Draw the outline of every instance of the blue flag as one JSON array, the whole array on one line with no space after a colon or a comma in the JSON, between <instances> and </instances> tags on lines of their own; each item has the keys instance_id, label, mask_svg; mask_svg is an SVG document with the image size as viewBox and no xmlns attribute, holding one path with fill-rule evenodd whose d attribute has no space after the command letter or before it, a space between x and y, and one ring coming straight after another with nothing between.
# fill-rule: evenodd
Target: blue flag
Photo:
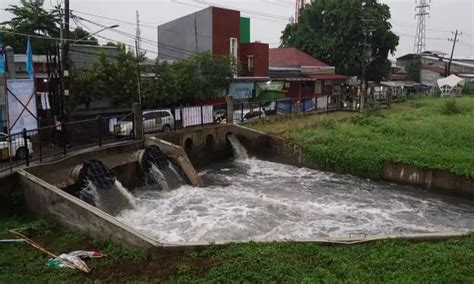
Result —
<instances>
[{"instance_id":1,"label":"blue flag","mask_svg":"<svg viewBox=\"0 0 474 284\"><path fill-rule=\"evenodd\" d=\"M27 41L26 60L26 70L29 75L30 79L33 80L34 74L34 69L32 55L32 53L31 40L29 36Z\"/></svg>"},{"instance_id":2,"label":"blue flag","mask_svg":"<svg viewBox=\"0 0 474 284\"><path fill-rule=\"evenodd\" d=\"M3 41L1 35L0 38L0 74L1 74L5 72L5 63L4 58L3 45Z\"/></svg>"}]
</instances>

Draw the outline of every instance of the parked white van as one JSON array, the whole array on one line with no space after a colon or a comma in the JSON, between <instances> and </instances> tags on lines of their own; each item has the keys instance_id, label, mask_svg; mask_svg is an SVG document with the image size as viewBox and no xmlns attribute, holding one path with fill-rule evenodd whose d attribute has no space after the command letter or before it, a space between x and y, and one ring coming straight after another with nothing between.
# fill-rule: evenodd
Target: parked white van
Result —
<instances>
[{"instance_id":1,"label":"parked white van","mask_svg":"<svg viewBox=\"0 0 474 284\"><path fill-rule=\"evenodd\" d=\"M148 111L143 111L143 120L144 132L165 131L169 131L174 128L174 117L171 110L152 110ZM120 136L126 136L133 135L133 116L128 116L118 120L117 120L109 124L109 131L114 134Z\"/></svg>"}]
</instances>

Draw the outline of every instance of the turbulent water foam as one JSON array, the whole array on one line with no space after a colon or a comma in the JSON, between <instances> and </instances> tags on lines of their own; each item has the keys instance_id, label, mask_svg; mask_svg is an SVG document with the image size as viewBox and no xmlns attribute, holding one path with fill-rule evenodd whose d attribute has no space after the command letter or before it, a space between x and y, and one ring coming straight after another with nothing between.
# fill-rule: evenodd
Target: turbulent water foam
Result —
<instances>
[{"instance_id":1,"label":"turbulent water foam","mask_svg":"<svg viewBox=\"0 0 474 284\"><path fill-rule=\"evenodd\" d=\"M110 214L115 215L119 213L120 211L128 209L128 210L132 210L136 208L136 204L135 197L116 179L114 184L111 188L107 189L101 189L96 186L90 181L88 181L82 191L87 196L92 199L90 202L98 208Z\"/></svg>"},{"instance_id":2,"label":"turbulent water foam","mask_svg":"<svg viewBox=\"0 0 474 284\"><path fill-rule=\"evenodd\" d=\"M340 237L346 238L357 235L396 236L411 233L456 232L474 229L474 204L457 199L442 196L418 189L383 183L378 183L343 175L334 174L251 159L247 159L231 163L220 164L199 174L209 186L204 188L195 188L185 185L174 191L162 191L146 190L137 193L135 209L123 211L117 218L164 243L263 240L304 240L331 237L335 238Z\"/></svg>"},{"instance_id":3,"label":"turbulent water foam","mask_svg":"<svg viewBox=\"0 0 474 284\"><path fill-rule=\"evenodd\" d=\"M234 155L237 160L245 160L249 158L247 151L236 137L232 134L231 134L227 136L227 138L232 146Z\"/></svg>"}]
</instances>

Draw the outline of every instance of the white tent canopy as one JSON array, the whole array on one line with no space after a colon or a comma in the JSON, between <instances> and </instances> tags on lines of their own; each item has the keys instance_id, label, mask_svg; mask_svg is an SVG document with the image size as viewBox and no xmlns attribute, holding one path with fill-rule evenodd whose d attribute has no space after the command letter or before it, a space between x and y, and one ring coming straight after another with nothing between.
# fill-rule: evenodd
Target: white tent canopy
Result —
<instances>
[{"instance_id":1,"label":"white tent canopy","mask_svg":"<svg viewBox=\"0 0 474 284\"><path fill-rule=\"evenodd\" d=\"M461 91L465 83L465 80L455 75L451 75L447 77L437 80L437 83L440 90L443 95L447 95L452 93L455 92Z\"/></svg>"}]
</instances>

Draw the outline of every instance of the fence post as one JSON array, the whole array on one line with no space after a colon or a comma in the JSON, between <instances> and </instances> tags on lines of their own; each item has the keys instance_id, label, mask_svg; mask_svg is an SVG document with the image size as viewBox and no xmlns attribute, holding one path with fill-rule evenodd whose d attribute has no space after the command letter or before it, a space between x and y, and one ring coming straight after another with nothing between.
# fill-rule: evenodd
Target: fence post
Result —
<instances>
[{"instance_id":1,"label":"fence post","mask_svg":"<svg viewBox=\"0 0 474 284\"><path fill-rule=\"evenodd\" d=\"M227 124L233 124L234 122L234 106L233 97L231 96L226 96L226 120Z\"/></svg>"},{"instance_id":2,"label":"fence post","mask_svg":"<svg viewBox=\"0 0 474 284\"><path fill-rule=\"evenodd\" d=\"M290 98L290 108L289 111L290 109L289 113L291 117L293 110L293 100L294 99Z\"/></svg>"},{"instance_id":3,"label":"fence post","mask_svg":"<svg viewBox=\"0 0 474 284\"><path fill-rule=\"evenodd\" d=\"M29 166L29 153L27 133L26 129L24 127L23 132L23 137L25 152L25 158L26 166Z\"/></svg>"},{"instance_id":4,"label":"fence post","mask_svg":"<svg viewBox=\"0 0 474 284\"><path fill-rule=\"evenodd\" d=\"M205 126L204 125L203 116L203 106L201 103L200 108L201 122L201 127Z\"/></svg>"},{"instance_id":5,"label":"fence post","mask_svg":"<svg viewBox=\"0 0 474 284\"><path fill-rule=\"evenodd\" d=\"M302 103L302 113L304 114L306 111L305 101L303 98Z\"/></svg>"},{"instance_id":6,"label":"fence post","mask_svg":"<svg viewBox=\"0 0 474 284\"><path fill-rule=\"evenodd\" d=\"M133 120L134 138L137 140L143 140L144 136L143 116L141 103L140 105L139 103L134 103L132 106Z\"/></svg>"},{"instance_id":7,"label":"fence post","mask_svg":"<svg viewBox=\"0 0 474 284\"><path fill-rule=\"evenodd\" d=\"M241 123L243 123L244 119L243 113L244 111L244 104L245 103L241 102Z\"/></svg>"},{"instance_id":8,"label":"fence post","mask_svg":"<svg viewBox=\"0 0 474 284\"><path fill-rule=\"evenodd\" d=\"M259 118L261 118L262 114L262 112L261 101L258 102L259 112Z\"/></svg>"},{"instance_id":9,"label":"fence post","mask_svg":"<svg viewBox=\"0 0 474 284\"><path fill-rule=\"evenodd\" d=\"M174 129L176 132L177 128L177 122L176 118L177 112L177 108L175 107L174 106L173 111L172 113L174 114L173 117L173 123Z\"/></svg>"},{"instance_id":10,"label":"fence post","mask_svg":"<svg viewBox=\"0 0 474 284\"><path fill-rule=\"evenodd\" d=\"M278 115L278 99L276 99L275 102L275 115Z\"/></svg>"},{"instance_id":11,"label":"fence post","mask_svg":"<svg viewBox=\"0 0 474 284\"><path fill-rule=\"evenodd\" d=\"M43 158L42 151L43 150L42 145L41 136L39 134L38 132L39 146L39 160L41 164L43 162Z\"/></svg>"},{"instance_id":12,"label":"fence post","mask_svg":"<svg viewBox=\"0 0 474 284\"><path fill-rule=\"evenodd\" d=\"M101 115L98 115L97 118L98 134L98 143L99 147L102 147L102 139L101 122Z\"/></svg>"},{"instance_id":13,"label":"fence post","mask_svg":"<svg viewBox=\"0 0 474 284\"><path fill-rule=\"evenodd\" d=\"M67 132L66 125L63 120L61 123L61 131L63 138L62 136L63 144L63 155L67 156Z\"/></svg>"}]
</instances>

